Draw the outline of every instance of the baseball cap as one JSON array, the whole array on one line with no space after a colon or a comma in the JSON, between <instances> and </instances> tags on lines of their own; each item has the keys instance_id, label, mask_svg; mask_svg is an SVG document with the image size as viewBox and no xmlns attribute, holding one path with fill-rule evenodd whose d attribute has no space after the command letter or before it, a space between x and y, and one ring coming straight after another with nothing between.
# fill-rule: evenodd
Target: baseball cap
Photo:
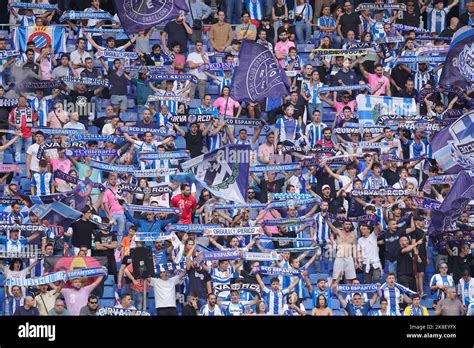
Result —
<instances>
[{"instance_id":1,"label":"baseball cap","mask_svg":"<svg viewBox=\"0 0 474 348\"><path fill-rule=\"evenodd\" d=\"M270 21L270 17L266 16L262 18L262 22L264 22L268 21L269 22Z\"/></svg>"},{"instance_id":2,"label":"baseball cap","mask_svg":"<svg viewBox=\"0 0 474 348\"><path fill-rule=\"evenodd\" d=\"M330 186L326 184L322 186L322 190L327 189L325 188L330 188Z\"/></svg>"},{"instance_id":3,"label":"baseball cap","mask_svg":"<svg viewBox=\"0 0 474 348\"><path fill-rule=\"evenodd\" d=\"M235 39L233 39L231 43L231 45L237 44L241 44L241 42L239 40Z\"/></svg>"}]
</instances>

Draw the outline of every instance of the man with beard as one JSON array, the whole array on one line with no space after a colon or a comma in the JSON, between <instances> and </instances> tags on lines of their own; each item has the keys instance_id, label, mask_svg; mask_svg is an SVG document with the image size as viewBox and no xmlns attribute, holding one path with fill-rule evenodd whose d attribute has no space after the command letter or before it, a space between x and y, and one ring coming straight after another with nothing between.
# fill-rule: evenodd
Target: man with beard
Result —
<instances>
[{"instance_id":1,"label":"man with beard","mask_svg":"<svg viewBox=\"0 0 474 348\"><path fill-rule=\"evenodd\" d=\"M181 184L181 194L177 195L171 199L171 206L180 208L181 212L180 216L179 223L184 224L191 224L194 213L197 207L197 205L195 197L191 195L191 189L189 184Z\"/></svg>"},{"instance_id":2,"label":"man with beard","mask_svg":"<svg viewBox=\"0 0 474 348\"><path fill-rule=\"evenodd\" d=\"M186 55L188 54L187 48L187 44L189 37L193 32L192 28L185 22L184 15L179 14L175 21L171 21L166 24L164 29L161 33L161 37L163 45L167 47L171 51L173 43L179 43L181 48L180 53Z\"/></svg>"},{"instance_id":3,"label":"man with beard","mask_svg":"<svg viewBox=\"0 0 474 348\"><path fill-rule=\"evenodd\" d=\"M353 231L353 226L351 222L345 221L342 226L342 230L335 227L329 220L326 213L321 213L325 218L335 238L336 252L333 273L333 281L337 280L341 272L344 272L346 283L351 284L356 277L356 273L355 269L361 267L356 258L356 237Z\"/></svg>"},{"instance_id":4,"label":"man with beard","mask_svg":"<svg viewBox=\"0 0 474 348\"><path fill-rule=\"evenodd\" d=\"M279 37L279 41L275 44L275 55L281 67L284 68L285 66L285 58L288 56L290 47L296 47L294 42L288 40L288 33L287 31L283 29L284 30L279 30L278 37Z\"/></svg>"}]
</instances>

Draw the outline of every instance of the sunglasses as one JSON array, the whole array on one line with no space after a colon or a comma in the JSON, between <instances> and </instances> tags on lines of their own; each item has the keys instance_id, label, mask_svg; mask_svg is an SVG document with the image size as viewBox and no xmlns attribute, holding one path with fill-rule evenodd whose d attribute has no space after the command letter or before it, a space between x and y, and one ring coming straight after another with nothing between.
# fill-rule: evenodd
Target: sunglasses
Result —
<instances>
[{"instance_id":1,"label":"sunglasses","mask_svg":"<svg viewBox=\"0 0 474 348\"><path fill-rule=\"evenodd\" d=\"M91 304L97 304L98 302L97 301L91 302L93 301L88 302Z\"/></svg>"}]
</instances>

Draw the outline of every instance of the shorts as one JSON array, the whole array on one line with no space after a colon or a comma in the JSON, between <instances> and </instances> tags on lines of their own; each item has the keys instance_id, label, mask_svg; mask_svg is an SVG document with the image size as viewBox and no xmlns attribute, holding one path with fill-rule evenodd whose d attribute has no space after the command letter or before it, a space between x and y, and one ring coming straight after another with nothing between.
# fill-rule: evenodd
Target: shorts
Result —
<instances>
[{"instance_id":1,"label":"shorts","mask_svg":"<svg viewBox=\"0 0 474 348\"><path fill-rule=\"evenodd\" d=\"M356 277L356 273L354 263L354 259L351 257L337 257L335 260L334 264L333 273L333 279L337 279L340 273L344 271L344 276L346 280L349 279L355 279Z\"/></svg>"},{"instance_id":2,"label":"shorts","mask_svg":"<svg viewBox=\"0 0 474 348\"><path fill-rule=\"evenodd\" d=\"M427 265L425 262L421 262L423 263L416 263L415 268L416 272L419 273L421 272L424 273Z\"/></svg>"},{"instance_id":3,"label":"shorts","mask_svg":"<svg viewBox=\"0 0 474 348\"><path fill-rule=\"evenodd\" d=\"M126 111L128 108L128 100L127 96L116 95L112 95L110 99L111 104L114 108L118 108L122 111Z\"/></svg>"}]
</instances>

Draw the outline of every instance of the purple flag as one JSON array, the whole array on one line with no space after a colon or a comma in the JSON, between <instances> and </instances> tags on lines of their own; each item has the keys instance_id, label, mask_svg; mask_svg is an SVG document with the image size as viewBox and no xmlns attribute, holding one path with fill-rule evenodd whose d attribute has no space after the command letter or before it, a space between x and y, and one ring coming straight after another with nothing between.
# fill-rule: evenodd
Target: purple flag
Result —
<instances>
[{"instance_id":1,"label":"purple flag","mask_svg":"<svg viewBox=\"0 0 474 348\"><path fill-rule=\"evenodd\" d=\"M455 223L470 201L470 200L474 199L474 179L465 171L461 171L439 209L431 209L431 224L429 228L429 234L444 232L455 228Z\"/></svg>"},{"instance_id":2,"label":"purple flag","mask_svg":"<svg viewBox=\"0 0 474 348\"><path fill-rule=\"evenodd\" d=\"M433 152L433 156L446 174L455 174L464 169L468 170L474 168L474 111L471 111L459 118L449 126L439 132L432 138L431 143Z\"/></svg>"},{"instance_id":3,"label":"purple flag","mask_svg":"<svg viewBox=\"0 0 474 348\"><path fill-rule=\"evenodd\" d=\"M272 52L262 45L253 41L243 40L239 54L239 64L235 69L231 84L231 96L238 101L247 101L254 102L261 101L268 97L273 98L277 98L289 93L289 89L288 79L284 71L279 64L277 59Z\"/></svg>"},{"instance_id":4,"label":"purple flag","mask_svg":"<svg viewBox=\"0 0 474 348\"><path fill-rule=\"evenodd\" d=\"M464 26L455 33L451 42L450 46L443 68L439 84L442 87L459 87L464 90L473 88L474 82L474 68L473 64L474 52L474 29L468 26Z\"/></svg>"},{"instance_id":5,"label":"purple flag","mask_svg":"<svg viewBox=\"0 0 474 348\"><path fill-rule=\"evenodd\" d=\"M250 150L250 145L228 145L204 155L199 156L181 164L183 171L194 175L195 179L214 194L219 197L246 205L249 176Z\"/></svg>"},{"instance_id":6,"label":"purple flag","mask_svg":"<svg viewBox=\"0 0 474 348\"><path fill-rule=\"evenodd\" d=\"M148 29L156 25L177 17L181 14L189 11L188 7L186 4L185 0L114 0L114 4L124 30L129 35L134 34Z\"/></svg>"}]
</instances>

